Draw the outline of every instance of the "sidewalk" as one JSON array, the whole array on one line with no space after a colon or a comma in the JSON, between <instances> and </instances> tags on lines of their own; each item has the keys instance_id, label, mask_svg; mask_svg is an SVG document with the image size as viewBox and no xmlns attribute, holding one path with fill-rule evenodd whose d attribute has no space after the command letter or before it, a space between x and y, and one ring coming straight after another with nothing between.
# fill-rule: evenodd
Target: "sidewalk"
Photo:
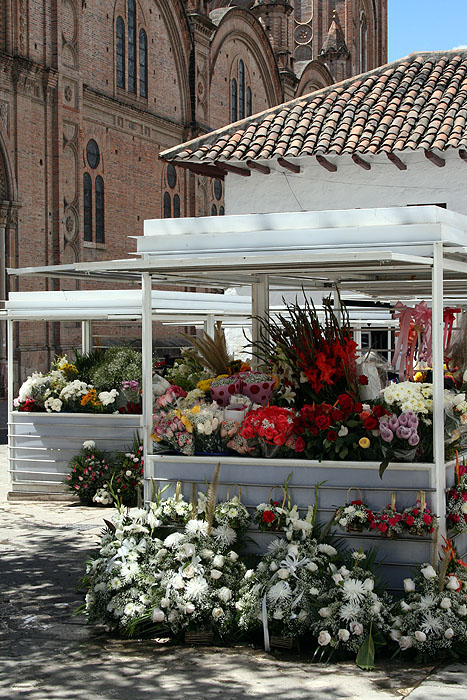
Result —
<instances>
[{"instance_id":1,"label":"sidewalk","mask_svg":"<svg viewBox=\"0 0 467 700\"><path fill-rule=\"evenodd\" d=\"M0 542L0 588L3 600L0 609L0 698L38 700L142 700L240 700L244 698L265 698L277 700L392 700L407 697L411 700L465 700L467 693L466 665L451 665L434 673L432 667L410 666L400 662L380 665L374 672L364 673L350 663L324 666L284 655L271 655L243 646L228 649L210 648L165 647L153 641L122 640L108 636L102 628L88 628L81 617L72 617L72 612L83 600L75 591L76 584L83 572L86 558L98 540L104 517L109 517L110 512L64 503L7 503L6 447L0 446L0 524L2 531Z\"/></svg>"}]
</instances>

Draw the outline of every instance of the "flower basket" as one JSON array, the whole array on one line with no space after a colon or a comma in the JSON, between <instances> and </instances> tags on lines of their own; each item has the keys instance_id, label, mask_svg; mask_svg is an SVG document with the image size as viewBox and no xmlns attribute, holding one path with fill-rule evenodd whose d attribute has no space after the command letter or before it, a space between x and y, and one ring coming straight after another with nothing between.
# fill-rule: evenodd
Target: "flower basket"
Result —
<instances>
[{"instance_id":1,"label":"flower basket","mask_svg":"<svg viewBox=\"0 0 467 700\"><path fill-rule=\"evenodd\" d=\"M185 644L193 646L212 646L214 641L214 632L210 631L186 631L184 636L184 640Z\"/></svg>"},{"instance_id":2,"label":"flower basket","mask_svg":"<svg viewBox=\"0 0 467 700\"><path fill-rule=\"evenodd\" d=\"M350 533L360 533L365 529L369 528L374 519L372 511L363 503L361 490L357 487L349 487L346 494L346 503L335 510L334 524L343 528ZM355 490L357 498L351 501L351 494Z\"/></svg>"},{"instance_id":3,"label":"flower basket","mask_svg":"<svg viewBox=\"0 0 467 700\"><path fill-rule=\"evenodd\" d=\"M270 638L270 643L271 647L277 648L288 649L293 649L296 644L296 637L288 637L276 636L272 635Z\"/></svg>"},{"instance_id":4,"label":"flower basket","mask_svg":"<svg viewBox=\"0 0 467 700\"><path fill-rule=\"evenodd\" d=\"M356 521L349 523L346 527L347 532L352 533L361 533L363 530L363 526L361 522ZM347 491L346 500L349 504L350 500L350 496L353 490L357 492L358 500L362 503L362 493L358 487L350 487Z\"/></svg>"},{"instance_id":5,"label":"flower basket","mask_svg":"<svg viewBox=\"0 0 467 700\"><path fill-rule=\"evenodd\" d=\"M438 519L436 515L431 512L427 505L425 491L417 491L417 500L415 506L405 509L403 515L403 522L407 533L413 536L422 537L431 534L438 525Z\"/></svg>"},{"instance_id":6,"label":"flower basket","mask_svg":"<svg viewBox=\"0 0 467 700\"><path fill-rule=\"evenodd\" d=\"M396 537L403 532L403 515L396 510L396 495L393 491L391 498L390 504L377 514L376 515L376 528L382 538L391 539L397 538Z\"/></svg>"},{"instance_id":7,"label":"flower basket","mask_svg":"<svg viewBox=\"0 0 467 700\"><path fill-rule=\"evenodd\" d=\"M264 532L279 532L285 524L286 515L285 504L287 495L284 486L280 485L275 486L271 486L266 503L260 504L256 509L254 519L257 524L259 529ZM282 504L278 501L271 501L271 496L274 489L278 488L282 490L283 495Z\"/></svg>"}]
</instances>

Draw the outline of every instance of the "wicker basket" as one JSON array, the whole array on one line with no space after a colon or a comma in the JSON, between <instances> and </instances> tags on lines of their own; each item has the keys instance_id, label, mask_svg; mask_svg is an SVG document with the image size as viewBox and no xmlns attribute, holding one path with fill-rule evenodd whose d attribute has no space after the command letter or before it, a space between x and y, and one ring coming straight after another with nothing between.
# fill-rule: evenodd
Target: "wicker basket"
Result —
<instances>
[{"instance_id":1,"label":"wicker basket","mask_svg":"<svg viewBox=\"0 0 467 700\"><path fill-rule=\"evenodd\" d=\"M184 637L185 644L193 646L212 646L214 641L214 632L210 631L206 631L192 632L186 631Z\"/></svg>"},{"instance_id":2,"label":"wicker basket","mask_svg":"<svg viewBox=\"0 0 467 700\"><path fill-rule=\"evenodd\" d=\"M288 637L274 636L274 635L270 637L270 643L271 647L286 649L293 649L296 641L295 637Z\"/></svg>"},{"instance_id":3,"label":"wicker basket","mask_svg":"<svg viewBox=\"0 0 467 700\"><path fill-rule=\"evenodd\" d=\"M362 524L357 522L352 522L354 523L349 523L346 527L346 531L349 533L360 533L364 530ZM362 497L362 493L358 487L351 487L347 490L346 497L346 502L348 505L351 501L350 500L352 491L356 491L358 495L358 500L363 501Z\"/></svg>"}]
</instances>

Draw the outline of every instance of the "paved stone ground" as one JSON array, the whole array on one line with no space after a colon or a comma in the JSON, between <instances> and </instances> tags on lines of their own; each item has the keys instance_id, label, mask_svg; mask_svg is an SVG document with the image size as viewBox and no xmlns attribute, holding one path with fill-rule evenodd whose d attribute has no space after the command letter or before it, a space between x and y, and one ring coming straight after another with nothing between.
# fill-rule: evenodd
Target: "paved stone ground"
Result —
<instances>
[{"instance_id":1,"label":"paved stone ground","mask_svg":"<svg viewBox=\"0 0 467 700\"><path fill-rule=\"evenodd\" d=\"M393 700L407 697L411 700L465 700L467 696L466 666L453 665L438 669L387 662L371 673L364 673L352 664L312 665L306 660L280 655L267 655L261 651L239 646L232 649L168 647L153 641L122 640L109 637L102 628L87 628L82 617L72 617L72 611L83 601L75 586L83 572L85 559L97 541L102 524L102 517L110 512L66 503L7 503L6 448L0 446L0 590L2 594L0 609L0 698L38 700L143 700L240 700L244 698L272 698L280 700Z\"/></svg>"}]
</instances>

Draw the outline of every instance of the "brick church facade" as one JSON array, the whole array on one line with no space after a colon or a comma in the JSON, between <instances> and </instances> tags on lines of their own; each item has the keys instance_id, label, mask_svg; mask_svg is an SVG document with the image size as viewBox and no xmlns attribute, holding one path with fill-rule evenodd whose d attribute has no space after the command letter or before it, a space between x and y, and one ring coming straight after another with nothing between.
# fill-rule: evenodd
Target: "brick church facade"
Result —
<instances>
[{"instance_id":1,"label":"brick church facade","mask_svg":"<svg viewBox=\"0 0 467 700\"><path fill-rule=\"evenodd\" d=\"M159 152L208 131L387 62L387 0L75 0L2 0L0 15L0 295L3 300L9 289L60 289L58 281L7 281L4 268L55 264L125 257L133 246L126 236L141 234L144 218L223 214L223 182L168 167L158 159ZM16 340L19 377L46 364L55 350L76 344L77 329L61 324L20 324ZM3 327L0 338L1 364L4 375L5 341Z\"/></svg>"}]
</instances>

